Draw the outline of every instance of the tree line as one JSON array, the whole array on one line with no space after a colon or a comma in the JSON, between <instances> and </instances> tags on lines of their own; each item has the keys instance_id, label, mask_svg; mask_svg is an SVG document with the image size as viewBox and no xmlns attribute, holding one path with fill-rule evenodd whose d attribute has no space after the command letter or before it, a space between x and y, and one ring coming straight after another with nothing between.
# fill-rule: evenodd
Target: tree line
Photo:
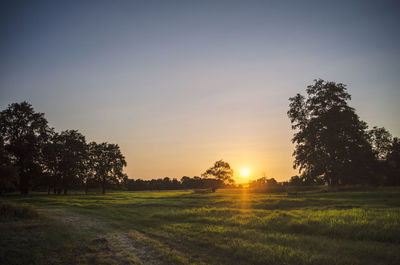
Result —
<instances>
[{"instance_id":1,"label":"tree line","mask_svg":"<svg viewBox=\"0 0 400 265\"><path fill-rule=\"evenodd\" d=\"M172 178L172 179L168 177L156 179L147 180L137 179L127 179L125 183L126 189L131 191L150 190L170 190L193 189L209 189L214 191L218 188L233 188L236 186L214 178L204 178L197 176L192 177L184 176L179 180L176 178Z\"/></svg>"},{"instance_id":2,"label":"tree line","mask_svg":"<svg viewBox=\"0 0 400 265\"><path fill-rule=\"evenodd\" d=\"M35 112L34 108L28 102L12 103L4 110L0 112L0 193L13 191L19 189L22 194L28 194L30 190L41 190L45 187L48 193L61 194L67 194L70 189L84 189L87 195L89 187L101 187L103 195L106 191L106 187L111 187L119 189L136 190L199 189L210 189L214 191L219 188L226 187L233 187L233 171L228 163L222 160L216 161L214 165L204 172L201 177L183 177L179 180L170 178L146 180L136 179L128 179L127 175L122 172L127 163L117 144L91 142L87 143L84 135L76 130L67 130L59 132L49 126L47 121L42 113Z\"/></svg>"},{"instance_id":3,"label":"tree line","mask_svg":"<svg viewBox=\"0 0 400 265\"><path fill-rule=\"evenodd\" d=\"M228 163L222 160L217 161L199 177L183 177L179 180L167 178L150 180L130 179L122 172L127 163L117 144L86 142L85 136L76 130L68 130L57 132L48 125L43 113L37 113L28 102L12 103L0 113L0 193L19 189L22 194L28 194L29 190L46 186L48 193L65 194L72 188L83 188L87 194L89 187L101 186L103 194L108 186L133 190L152 190L198 188L215 190L222 187L234 187L233 171ZM299 175L293 177L287 182L278 183L275 179L260 178L249 183L249 187L255 189L270 187L317 185L352 185L356 184L375 185L400 185L400 139L391 135L384 127L368 127L367 123L361 120L354 109L347 103L352 99L344 84L326 81L319 79L306 88L306 96L298 94L290 99L288 116L295 132L292 141L295 145L294 156L294 168L299 170Z\"/></svg>"},{"instance_id":4,"label":"tree line","mask_svg":"<svg viewBox=\"0 0 400 265\"><path fill-rule=\"evenodd\" d=\"M200 176L195 176L191 178L187 176L183 176L180 180L173 178L172 180L168 177L156 179L148 180L136 179L138 180L130 179L125 179L125 187L129 190L167 190L190 189L209 189L214 192L219 188L234 188L233 171L228 162L222 160L218 160L208 169Z\"/></svg>"},{"instance_id":5,"label":"tree line","mask_svg":"<svg viewBox=\"0 0 400 265\"><path fill-rule=\"evenodd\" d=\"M17 187L22 194L28 194L29 190L45 186L49 193L60 194L67 194L71 187L84 186L87 194L89 185L101 185L104 194L108 185L117 184L128 178L123 172L123 168L127 165L126 161L117 144L91 142L87 143L84 135L76 130L67 130L57 133L54 128L49 127L43 113L36 112L28 102L10 104L6 110L0 111L0 193L13 190Z\"/></svg>"}]
</instances>

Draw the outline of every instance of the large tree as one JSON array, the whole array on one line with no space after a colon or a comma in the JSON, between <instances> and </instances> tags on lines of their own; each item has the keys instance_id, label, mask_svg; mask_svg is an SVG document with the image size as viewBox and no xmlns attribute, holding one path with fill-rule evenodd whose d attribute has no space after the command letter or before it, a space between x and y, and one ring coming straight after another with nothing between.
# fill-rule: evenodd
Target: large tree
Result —
<instances>
[{"instance_id":1,"label":"large tree","mask_svg":"<svg viewBox=\"0 0 400 265\"><path fill-rule=\"evenodd\" d=\"M389 184L390 186L391 180L391 170L387 158L392 148L393 140L392 136L389 131L388 131L383 127L380 128L375 126L370 130L368 132L368 139L371 146L374 157L374 163L370 163L374 168L375 176L380 180L380 184Z\"/></svg>"},{"instance_id":2,"label":"large tree","mask_svg":"<svg viewBox=\"0 0 400 265\"><path fill-rule=\"evenodd\" d=\"M17 178L17 173L16 169L12 164L9 155L6 150L5 150L3 141L0 136L0 194L7 191L14 190L18 181Z\"/></svg>"},{"instance_id":3,"label":"large tree","mask_svg":"<svg viewBox=\"0 0 400 265\"><path fill-rule=\"evenodd\" d=\"M63 146L59 140L60 138L58 133L53 130L49 139L43 146L42 151L42 158L41 162L42 166L42 170L46 184L48 188L48 194L50 194L52 187L54 192L55 194L59 186L59 190L61 193L61 170L60 166L61 162L61 154Z\"/></svg>"},{"instance_id":4,"label":"large tree","mask_svg":"<svg viewBox=\"0 0 400 265\"><path fill-rule=\"evenodd\" d=\"M387 155L387 160L389 172L388 176L388 180L386 184L399 186L400 184L400 139L396 137L392 140L392 144L389 151Z\"/></svg>"},{"instance_id":5,"label":"large tree","mask_svg":"<svg viewBox=\"0 0 400 265\"><path fill-rule=\"evenodd\" d=\"M121 152L119 146L116 144L109 144L105 142L100 144L93 146L94 166L96 173L96 178L102 185L102 193L105 194L107 184L113 183L115 184L125 180L128 177L123 173L123 169L127 164L125 158Z\"/></svg>"},{"instance_id":6,"label":"large tree","mask_svg":"<svg viewBox=\"0 0 400 265\"><path fill-rule=\"evenodd\" d=\"M85 166L84 162L86 158L87 153L87 147L85 137L80 133L76 130L67 130L60 133L55 140L56 144L62 148L58 150L58 165L61 179L62 189L64 190L64 194L67 194L69 188L73 181L77 180L81 174L85 174ZM58 193L60 193L60 186Z\"/></svg>"},{"instance_id":7,"label":"large tree","mask_svg":"<svg viewBox=\"0 0 400 265\"><path fill-rule=\"evenodd\" d=\"M369 141L372 147L374 155L377 160L386 160L387 156L390 152L392 147L393 139L391 133L384 128L385 127L379 127L375 126L370 130L368 131Z\"/></svg>"},{"instance_id":8,"label":"large tree","mask_svg":"<svg viewBox=\"0 0 400 265\"><path fill-rule=\"evenodd\" d=\"M84 185L85 194L89 193L88 192L89 184L95 180L96 172L96 153L97 143L95 142L91 142L86 146L86 150L85 155L82 162L83 164L82 171L79 177L81 181Z\"/></svg>"},{"instance_id":9,"label":"large tree","mask_svg":"<svg viewBox=\"0 0 400 265\"><path fill-rule=\"evenodd\" d=\"M360 120L354 109L347 104L351 97L347 92L346 86L340 83L328 82L320 79L306 88L307 98L300 94L290 98L290 107L288 115L292 124L292 129L297 130L292 140L295 145L294 158L294 168L298 168L303 179L308 183L316 183L322 179L330 185L365 183L375 183L370 163L373 159L373 154L368 139L367 124Z\"/></svg>"},{"instance_id":10,"label":"large tree","mask_svg":"<svg viewBox=\"0 0 400 265\"><path fill-rule=\"evenodd\" d=\"M219 160L215 162L213 166L206 170L202 175L203 178L213 178L222 182L223 183L231 184L234 183L233 176L233 171L228 162L226 162L222 160ZM213 190L214 192L217 187L214 187Z\"/></svg>"},{"instance_id":11,"label":"large tree","mask_svg":"<svg viewBox=\"0 0 400 265\"><path fill-rule=\"evenodd\" d=\"M37 113L29 103L25 102L15 103L9 105L8 108L0 112L0 129L1 137L4 142L4 146L10 157L12 163L18 170L20 190L22 194L27 194L30 186L35 177L40 176L41 172L40 162L41 156L41 149L44 143L47 141L50 129L49 128L43 113Z\"/></svg>"}]
</instances>

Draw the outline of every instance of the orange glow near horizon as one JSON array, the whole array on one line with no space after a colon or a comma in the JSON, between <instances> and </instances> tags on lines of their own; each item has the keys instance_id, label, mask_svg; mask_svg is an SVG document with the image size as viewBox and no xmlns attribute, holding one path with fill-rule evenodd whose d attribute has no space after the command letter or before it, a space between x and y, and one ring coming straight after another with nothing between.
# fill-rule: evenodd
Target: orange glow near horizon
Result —
<instances>
[{"instance_id":1,"label":"orange glow near horizon","mask_svg":"<svg viewBox=\"0 0 400 265\"><path fill-rule=\"evenodd\" d=\"M348 104L355 109L358 116L370 126L384 126L394 136L400 136L398 73L400 67L398 37L399 19L397 3L383 4L375 0L373 4L363 5L363 12L352 12L359 10L359 4L346 4L347 12L340 12L341 19L337 19L341 5L323 4L294 5L285 1L255 1L250 4L245 1L185 1L157 4L152 1L103 1L91 12L86 12L89 6L81 1L65 1L60 4L47 4L23 5L17 1L3 1L1 7L7 15L2 17L2 38L0 77L0 106L2 111L9 104L26 100L40 113L44 113L49 125L58 132L75 128L84 135L87 142L118 144L128 164L124 171L130 179L156 179L200 176L217 161L221 159L229 163L236 183L243 184L264 177L286 182L299 171L293 168L295 144L291 141L295 132L287 113L291 98L298 93L305 95L307 87L317 78L346 84L352 99ZM242 173L243 168L249 170L247 175Z\"/></svg>"},{"instance_id":2,"label":"orange glow near horizon","mask_svg":"<svg viewBox=\"0 0 400 265\"><path fill-rule=\"evenodd\" d=\"M237 181L241 183L248 183L249 181L250 175L250 171L246 168L242 168L240 172L240 176Z\"/></svg>"}]
</instances>

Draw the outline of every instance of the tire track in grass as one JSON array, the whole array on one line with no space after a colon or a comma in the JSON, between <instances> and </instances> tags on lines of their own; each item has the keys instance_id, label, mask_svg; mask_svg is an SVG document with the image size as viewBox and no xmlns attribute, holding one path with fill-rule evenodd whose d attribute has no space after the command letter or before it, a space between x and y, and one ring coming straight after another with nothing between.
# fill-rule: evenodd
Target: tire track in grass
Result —
<instances>
[{"instance_id":1,"label":"tire track in grass","mask_svg":"<svg viewBox=\"0 0 400 265\"><path fill-rule=\"evenodd\" d=\"M80 238L79 246L81 254L88 264L140 264L159 265L168 264L158 250L153 248L146 243L153 241L145 235L137 231L122 231L103 221L86 215L62 209L45 208L41 208L37 210L41 214L54 219L66 225L74 233Z\"/></svg>"}]
</instances>

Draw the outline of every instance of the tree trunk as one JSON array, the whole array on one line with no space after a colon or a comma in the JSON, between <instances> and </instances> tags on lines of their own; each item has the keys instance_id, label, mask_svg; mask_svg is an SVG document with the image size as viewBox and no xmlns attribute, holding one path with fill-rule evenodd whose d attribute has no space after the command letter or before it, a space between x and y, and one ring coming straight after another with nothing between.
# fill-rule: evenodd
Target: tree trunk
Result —
<instances>
[{"instance_id":1,"label":"tree trunk","mask_svg":"<svg viewBox=\"0 0 400 265\"><path fill-rule=\"evenodd\" d=\"M53 184L53 190L55 196L57 193L58 176L58 175L59 174L55 173Z\"/></svg>"},{"instance_id":2,"label":"tree trunk","mask_svg":"<svg viewBox=\"0 0 400 265\"><path fill-rule=\"evenodd\" d=\"M85 195L89 194L88 193L88 180L86 180L85 187Z\"/></svg>"},{"instance_id":3,"label":"tree trunk","mask_svg":"<svg viewBox=\"0 0 400 265\"><path fill-rule=\"evenodd\" d=\"M20 191L22 195L27 195L29 191L29 178L30 177L26 176L26 173L22 173L20 176Z\"/></svg>"},{"instance_id":4,"label":"tree trunk","mask_svg":"<svg viewBox=\"0 0 400 265\"><path fill-rule=\"evenodd\" d=\"M102 185L102 194L105 194L106 190L106 186L105 188L106 184L106 180L104 176L103 178Z\"/></svg>"},{"instance_id":5,"label":"tree trunk","mask_svg":"<svg viewBox=\"0 0 400 265\"><path fill-rule=\"evenodd\" d=\"M68 186L67 181L64 176L63 181L63 185L64 195L67 195L68 191Z\"/></svg>"}]
</instances>

